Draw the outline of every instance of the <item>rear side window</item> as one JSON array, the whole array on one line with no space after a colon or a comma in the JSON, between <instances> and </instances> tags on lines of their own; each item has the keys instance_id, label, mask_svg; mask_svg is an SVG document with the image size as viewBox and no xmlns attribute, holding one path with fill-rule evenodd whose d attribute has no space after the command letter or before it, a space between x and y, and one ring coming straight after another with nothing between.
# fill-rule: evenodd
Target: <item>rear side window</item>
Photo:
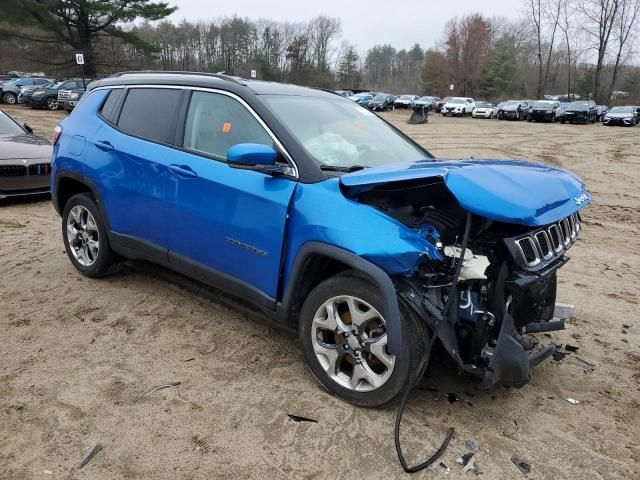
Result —
<instances>
[{"instance_id":1,"label":"rear side window","mask_svg":"<svg viewBox=\"0 0 640 480\"><path fill-rule=\"evenodd\" d=\"M220 94L195 91L192 95L186 121L183 145L186 148L206 153L226 161L228 148L241 143L255 143L273 146L273 141L267 132L251 113L238 101L228 96Z\"/></svg>"},{"instance_id":2,"label":"rear side window","mask_svg":"<svg viewBox=\"0 0 640 480\"><path fill-rule=\"evenodd\" d=\"M115 89L110 91L101 109L100 108L100 113L104 119L112 123L114 122L117 105L120 98L123 92L123 89Z\"/></svg>"},{"instance_id":3,"label":"rear side window","mask_svg":"<svg viewBox=\"0 0 640 480\"><path fill-rule=\"evenodd\" d=\"M174 137L174 121L179 112L180 101L182 94L182 90L170 89L154 89L136 88L130 90L125 99L117 124L120 129L129 134L163 143L169 143Z\"/></svg>"}]
</instances>

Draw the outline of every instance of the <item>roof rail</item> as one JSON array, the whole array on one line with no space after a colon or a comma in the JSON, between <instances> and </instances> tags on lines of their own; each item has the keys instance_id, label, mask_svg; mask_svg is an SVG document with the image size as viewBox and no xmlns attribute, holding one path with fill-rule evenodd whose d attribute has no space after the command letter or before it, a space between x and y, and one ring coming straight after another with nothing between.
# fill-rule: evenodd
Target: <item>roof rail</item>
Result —
<instances>
[{"instance_id":1,"label":"roof rail","mask_svg":"<svg viewBox=\"0 0 640 480\"><path fill-rule=\"evenodd\" d=\"M198 72L188 71L177 71L155 70L137 70L135 71L123 71L112 74L110 78L123 76L126 75L133 75L138 74L142 75L147 74L176 74L200 76L215 78L217 78L235 83L239 85L247 85L240 81L239 77L230 76L223 73Z\"/></svg>"}]
</instances>

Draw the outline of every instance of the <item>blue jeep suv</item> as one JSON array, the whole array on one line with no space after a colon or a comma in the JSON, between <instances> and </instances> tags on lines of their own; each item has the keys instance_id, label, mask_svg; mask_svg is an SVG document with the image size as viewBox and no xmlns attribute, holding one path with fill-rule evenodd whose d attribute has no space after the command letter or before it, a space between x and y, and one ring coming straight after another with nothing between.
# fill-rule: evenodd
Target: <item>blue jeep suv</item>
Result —
<instances>
[{"instance_id":1,"label":"blue jeep suv","mask_svg":"<svg viewBox=\"0 0 640 480\"><path fill-rule=\"evenodd\" d=\"M556 270L569 260L566 254L581 230L579 210L592 200L580 178L568 171L530 162L479 160L437 161L431 154L374 113L341 96L323 90L209 74L182 72L126 72L92 83L74 112L57 127L51 179L54 205L62 217L62 235L70 261L84 276L97 277L112 273L122 259L143 259L155 262L254 303L278 324L298 330L304 356L312 374L329 392L360 406L382 405L400 396L424 371L426 353L436 339L461 370L479 378L482 388L497 385L524 386L530 380L531 368L552 354L555 346L539 347L524 334L562 329L563 321L553 320L556 292Z\"/></svg>"}]
</instances>

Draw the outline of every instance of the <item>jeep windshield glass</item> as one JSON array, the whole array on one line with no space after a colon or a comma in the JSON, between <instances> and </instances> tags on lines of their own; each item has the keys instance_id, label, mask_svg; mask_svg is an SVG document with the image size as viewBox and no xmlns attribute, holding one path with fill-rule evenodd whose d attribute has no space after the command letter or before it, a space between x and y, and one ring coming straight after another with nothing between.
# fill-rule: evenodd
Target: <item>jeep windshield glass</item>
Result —
<instances>
[{"instance_id":1,"label":"jeep windshield glass","mask_svg":"<svg viewBox=\"0 0 640 480\"><path fill-rule=\"evenodd\" d=\"M332 99L324 98L274 95L263 97L273 112L306 151L320 166L331 167L368 167L392 163L415 161L433 158L430 154L399 133L375 114L353 102L338 98ZM344 170L335 168L336 171Z\"/></svg>"},{"instance_id":2,"label":"jeep windshield glass","mask_svg":"<svg viewBox=\"0 0 640 480\"><path fill-rule=\"evenodd\" d=\"M24 131L12 120L0 111L0 135L15 135L24 134Z\"/></svg>"}]
</instances>

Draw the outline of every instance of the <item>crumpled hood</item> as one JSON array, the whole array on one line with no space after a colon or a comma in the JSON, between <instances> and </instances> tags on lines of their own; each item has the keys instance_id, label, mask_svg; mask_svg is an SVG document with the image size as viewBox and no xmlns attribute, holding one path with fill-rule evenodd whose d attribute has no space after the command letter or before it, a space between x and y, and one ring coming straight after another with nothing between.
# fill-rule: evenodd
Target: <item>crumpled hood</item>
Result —
<instances>
[{"instance_id":1,"label":"crumpled hood","mask_svg":"<svg viewBox=\"0 0 640 480\"><path fill-rule=\"evenodd\" d=\"M371 168L343 175L340 180L342 192L346 197L352 197L386 183L429 178L441 178L463 208L480 216L499 221L530 226L546 225L566 217L590 203L591 197L580 178L571 172L543 164L512 160L459 160L435 161L426 160Z\"/></svg>"}]
</instances>

